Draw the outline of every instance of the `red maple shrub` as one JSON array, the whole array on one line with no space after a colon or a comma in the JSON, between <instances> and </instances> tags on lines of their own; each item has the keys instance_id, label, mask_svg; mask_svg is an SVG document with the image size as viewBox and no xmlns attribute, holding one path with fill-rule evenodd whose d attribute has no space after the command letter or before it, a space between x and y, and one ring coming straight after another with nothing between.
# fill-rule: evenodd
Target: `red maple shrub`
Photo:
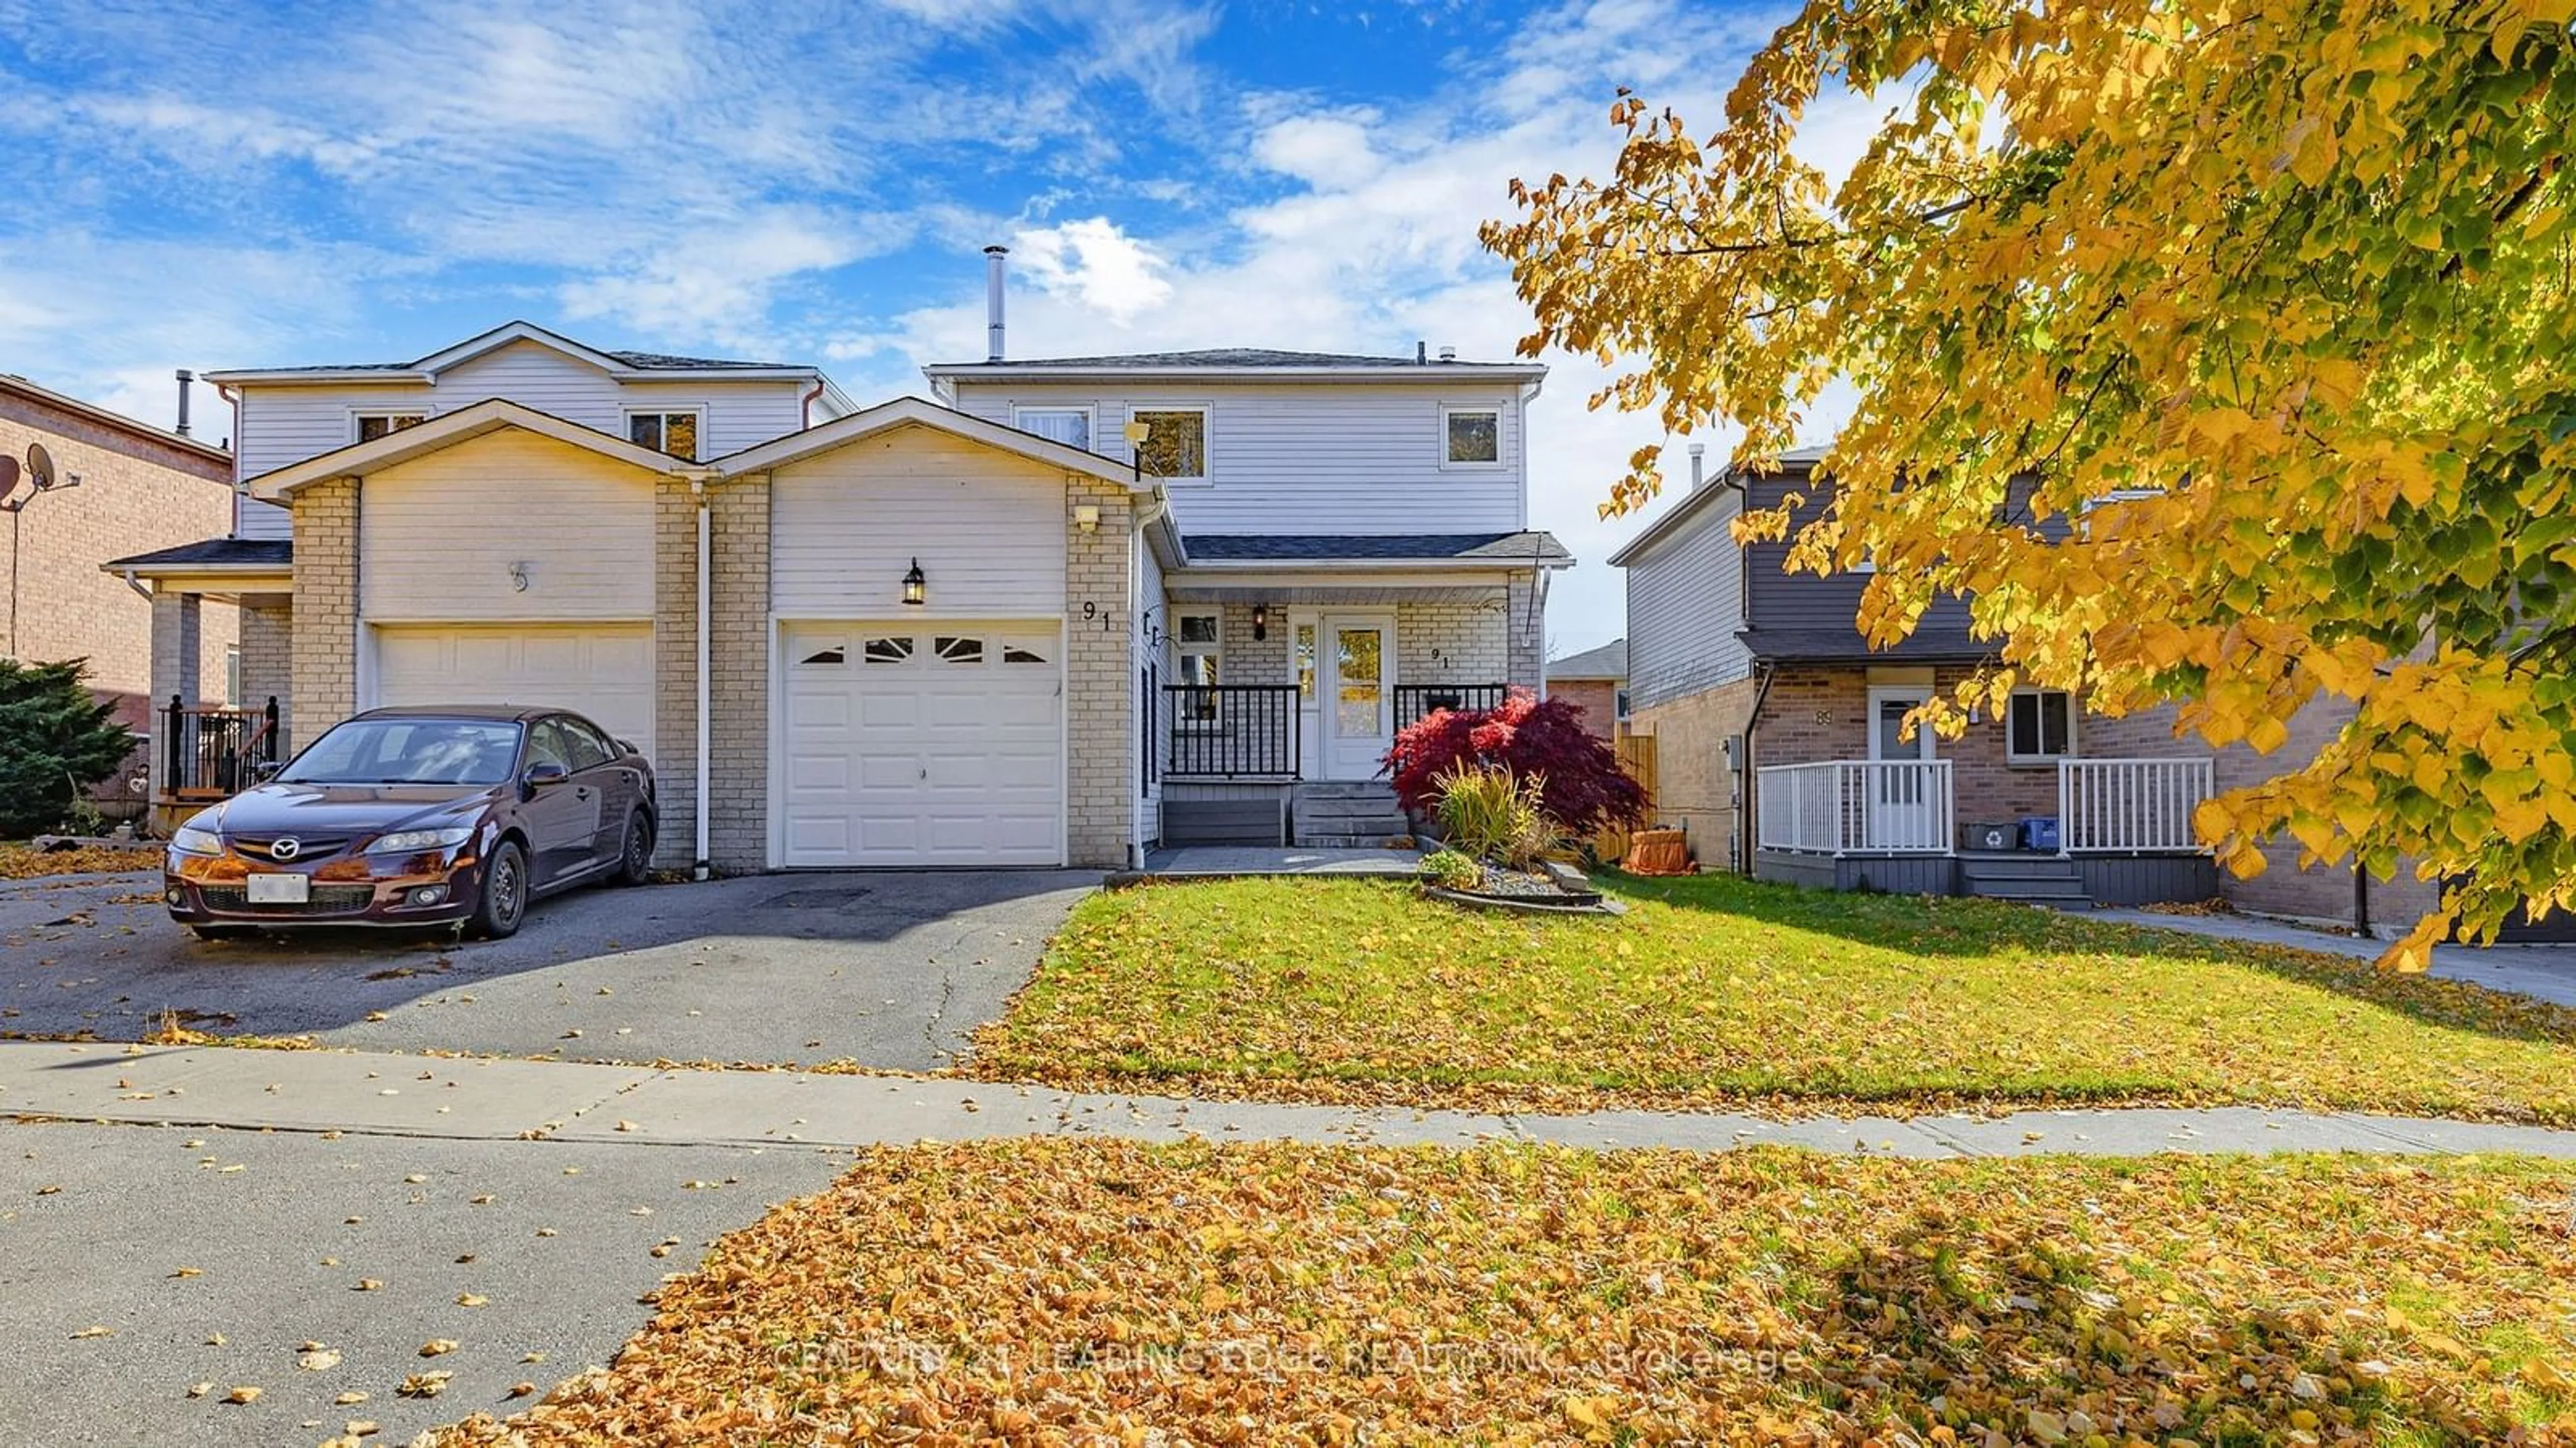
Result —
<instances>
[{"instance_id":1,"label":"red maple shrub","mask_svg":"<svg viewBox=\"0 0 2576 1448\"><path fill-rule=\"evenodd\" d=\"M1624 770L1612 745L1584 729L1580 707L1564 699L1537 700L1529 691L1514 689L1495 709L1476 711L1439 710L1400 730L1381 765L1406 809L1428 815L1437 813L1440 796L1439 778L1454 767L1506 769L1516 777L1543 777L1541 811L1570 834L1589 835L1605 828L1639 826L1648 818L1649 800L1643 788Z\"/></svg>"}]
</instances>

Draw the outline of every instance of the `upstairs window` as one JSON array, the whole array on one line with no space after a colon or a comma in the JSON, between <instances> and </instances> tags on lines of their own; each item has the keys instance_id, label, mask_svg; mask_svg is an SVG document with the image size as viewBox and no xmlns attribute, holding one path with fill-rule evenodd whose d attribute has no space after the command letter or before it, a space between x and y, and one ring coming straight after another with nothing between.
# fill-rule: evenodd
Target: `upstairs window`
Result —
<instances>
[{"instance_id":1,"label":"upstairs window","mask_svg":"<svg viewBox=\"0 0 2576 1448\"><path fill-rule=\"evenodd\" d=\"M371 442L393 433L419 425L426 415L418 412L384 412L380 413L362 413L355 416L355 440L360 443Z\"/></svg>"},{"instance_id":2,"label":"upstairs window","mask_svg":"<svg viewBox=\"0 0 2576 1448\"><path fill-rule=\"evenodd\" d=\"M1499 410L1490 408L1443 408L1443 421L1445 447L1444 462L1452 466L1496 466L1500 464Z\"/></svg>"},{"instance_id":3,"label":"upstairs window","mask_svg":"<svg viewBox=\"0 0 2576 1448\"><path fill-rule=\"evenodd\" d=\"M1137 446L1137 463L1144 476L1171 482L1202 482L1207 480L1207 413L1204 408L1136 409L1132 418L1150 428L1145 441Z\"/></svg>"},{"instance_id":4,"label":"upstairs window","mask_svg":"<svg viewBox=\"0 0 2576 1448\"><path fill-rule=\"evenodd\" d=\"M693 411L630 413L628 417L629 438L635 444L687 460L699 460L700 415Z\"/></svg>"},{"instance_id":5,"label":"upstairs window","mask_svg":"<svg viewBox=\"0 0 2576 1448\"><path fill-rule=\"evenodd\" d=\"M2060 690L2016 690L2009 700L2007 753L2008 761L2016 763L2047 763L2074 755L2074 712L2070 695Z\"/></svg>"},{"instance_id":6,"label":"upstairs window","mask_svg":"<svg viewBox=\"0 0 2576 1448\"><path fill-rule=\"evenodd\" d=\"M1087 452L1091 447L1091 410L1079 407L1018 407L1013 409L1013 425L1020 429Z\"/></svg>"}]
</instances>

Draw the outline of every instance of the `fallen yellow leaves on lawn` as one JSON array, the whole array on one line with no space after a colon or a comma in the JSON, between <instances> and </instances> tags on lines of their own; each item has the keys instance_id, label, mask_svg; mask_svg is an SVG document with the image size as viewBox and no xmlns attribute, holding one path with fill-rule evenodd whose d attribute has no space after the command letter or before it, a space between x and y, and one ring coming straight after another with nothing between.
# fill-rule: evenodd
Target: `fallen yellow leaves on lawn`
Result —
<instances>
[{"instance_id":1,"label":"fallen yellow leaves on lawn","mask_svg":"<svg viewBox=\"0 0 2576 1448\"><path fill-rule=\"evenodd\" d=\"M1106 1091L1185 1091L1196 1096L1554 1111L1630 1106L1798 1114L2001 1109L2043 1105L2277 1105L2576 1124L2576 1010L2449 980L2391 975L2343 957L2189 937L1994 902L1799 891L1715 875L1647 881L1613 876L1603 883L1630 906L1624 918L1540 919L1459 911L1383 882L1305 879L1192 882L1105 893L1082 902L1002 1019L978 1029L968 1070L979 1077Z\"/></svg>"},{"instance_id":2,"label":"fallen yellow leaves on lawn","mask_svg":"<svg viewBox=\"0 0 2576 1448\"><path fill-rule=\"evenodd\" d=\"M2576 1406L2559 1365L2576 1357L2576 1261L2565 1214L2576 1166L2496 1159L2398 1161L2322 1156L1897 1163L1766 1148L1717 1156L1498 1146L1465 1151L1030 1140L870 1150L836 1185L719 1241L703 1268L663 1287L654 1319L614 1360L506 1421L480 1415L433 1435L440 1448L713 1442L1918 1444L2344 1441L2576 1443Z\"/></svg>"},{"instance_id":3,"label":"fallen yellow leaves on lawn","mask_svg":"<svg viewBox=\"0 0 2576 1448\"><path fill-rule=\"evenodd\" d=\"M41 852L20 846L0 846L0 879L26 879L86 873L160 871L165 860L161 850L150 848L119 848L92 846Z\"/></svg>"}]
</instances>

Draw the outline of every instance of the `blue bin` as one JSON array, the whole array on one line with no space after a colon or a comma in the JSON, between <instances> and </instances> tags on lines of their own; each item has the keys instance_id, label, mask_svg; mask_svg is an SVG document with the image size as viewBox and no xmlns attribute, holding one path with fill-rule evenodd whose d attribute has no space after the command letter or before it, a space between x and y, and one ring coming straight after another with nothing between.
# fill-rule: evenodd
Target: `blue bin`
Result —
<instances>
[{"instance_id":1,"label":"blue bin","mask_svg":"<svg viewBox=\"0 0 2576 1448\"><path fill-rule=\"evenodd\" d=\"M2060 820L2053 816L2033 816L2021 818L2022 843L2025 849L2044 852L2057 852L2061 847Z\"/></svg>"}]
</instances>

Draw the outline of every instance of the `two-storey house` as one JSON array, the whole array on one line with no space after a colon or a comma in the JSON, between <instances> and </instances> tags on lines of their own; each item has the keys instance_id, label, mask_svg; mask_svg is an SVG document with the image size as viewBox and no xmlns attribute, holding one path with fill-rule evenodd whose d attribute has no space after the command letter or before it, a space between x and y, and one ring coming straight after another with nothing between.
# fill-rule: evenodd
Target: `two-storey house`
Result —
<instances>
[{"instance_id":1,"label":"two-storey house","mask_svg":"<svg viewBox=\"0 0 2576 1448\"><path fill-rule=\"evenodd\" d=\"M439 701L549 703L585 711L653 757L660 778L663 864L714 869L1133 864L1158 838L1232 834L1259 811L1282 841L1299 792L1371 777L1395 729L1412 714L1538 682L1546 576L1571 560L1526 524L1522 410L1542 375L1532 366L1238 352L1024 363L1001 356L998 255L992 356L928 370L940 402L905 397L857 409L813 369L600 351L519 323L407 365L214 373L240 407L242 514L234 535L129 561L138 576L184 597L220 589L244 600L246 693L281 699L276 733L289 748L360 708ZM1378 832L1392 804L1383 798L1323 806L1320 834Z\"/></svg>"}]
</instances>

